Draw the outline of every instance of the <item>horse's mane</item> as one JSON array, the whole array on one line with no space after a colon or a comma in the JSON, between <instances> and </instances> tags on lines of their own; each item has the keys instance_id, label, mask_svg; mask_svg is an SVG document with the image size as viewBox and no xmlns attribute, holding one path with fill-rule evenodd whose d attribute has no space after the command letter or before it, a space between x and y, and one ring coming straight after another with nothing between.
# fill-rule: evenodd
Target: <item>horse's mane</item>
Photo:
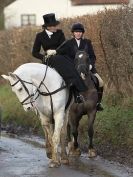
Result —
<instances>
[{"instance_id":1,"label":"horse's mane","mask_svg":"<svg viewBox=\"0 0 133 177\"><path fill-rule=\"evenodd\" d=\"M39 63L26 63L21 65L13 72L17 74L24 72L28 72L30 67L31 71L32 70L33 73L35 70L40 70L38 71L45 70L46 70L46 65ZM51 68L50 69L51 71Z\"/></svg>"}]
</instances>

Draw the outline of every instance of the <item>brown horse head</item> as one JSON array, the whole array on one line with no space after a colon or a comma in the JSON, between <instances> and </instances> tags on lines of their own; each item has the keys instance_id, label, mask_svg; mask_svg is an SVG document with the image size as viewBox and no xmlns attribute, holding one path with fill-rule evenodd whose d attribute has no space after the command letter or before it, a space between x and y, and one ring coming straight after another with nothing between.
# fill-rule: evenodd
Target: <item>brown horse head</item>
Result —
<instances>
[{"instance_id":1,"label":"brown horse head","mask_svg":"<svg viewBox=\"0 0 133 177\"><path fill-rule=\"evenodd\" d=\"M75 66L78 72L83 79L84 81L85 79L88 75L89 73L90 75L90 66L91 62L89 56L85 51L81 50L80 51L76 51L78 52L76 53L74 63L75 61Z\"/></svg>"}]
</instances>

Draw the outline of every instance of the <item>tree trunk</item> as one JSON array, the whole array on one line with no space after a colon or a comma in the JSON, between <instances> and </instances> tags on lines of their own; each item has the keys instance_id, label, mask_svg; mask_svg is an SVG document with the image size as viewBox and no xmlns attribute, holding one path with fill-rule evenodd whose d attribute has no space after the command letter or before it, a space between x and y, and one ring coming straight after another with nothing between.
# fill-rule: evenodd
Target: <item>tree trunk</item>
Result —
<instances>
[{"instance_id":1,"label":"tree trunk","mask_svg":"<svg viewBox=\"0 0 133 177\"><path fill-rule=\"evenodd\" d=\"M5 28L4 23L4 8L9 5L15 1L17 0L0 0L0 30L4 29Z\"/></svg>"},{"instance_id":2,"label":"tree trunk","mask_svg":"<svg viewBox=\"0 0 133 177\"><path fill-rule=\"evenodd\" d=\"M17 0L0 0L0 8L1 6L5 7L14 2L15 1Z\"/></svg>"},{"instance_id":3,"label":"tree trunk","mask_svg":"<svg viewBox=\"0 0 133 177\"><path fill-rule=\"evenodd\" d=\"M3 30L4 28L4 8L0 7L0 30Z\"/></svg>"}]
</instances>

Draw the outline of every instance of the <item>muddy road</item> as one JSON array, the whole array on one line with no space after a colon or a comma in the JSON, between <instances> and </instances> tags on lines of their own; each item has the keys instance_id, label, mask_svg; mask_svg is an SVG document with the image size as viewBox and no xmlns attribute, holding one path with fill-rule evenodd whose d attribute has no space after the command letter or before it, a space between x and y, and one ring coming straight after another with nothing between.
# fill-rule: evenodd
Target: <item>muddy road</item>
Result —
<instances>
[{"instance_id":1,"label":"muddy road","mask_svg":"<svg viewBox=\"0 0 133 177\"><path fill-rule=\"evenodd\" d=\"M48 167L48 163L49 161L46 156L44 148L42 148L38 142L34 141L35 143L32 142L27 140L26 141L15 138L8 137L2 136L0 139L0 177L132 177L133 175L133 171L132 169L113 162L110 162L98 156L97 158L93 159L89 159L85 156L87 155L83 155L78 159L71 159L70 161L70 165L68 166L62 165L61 167L52 169Z\"/></svg>"}]
</instances>

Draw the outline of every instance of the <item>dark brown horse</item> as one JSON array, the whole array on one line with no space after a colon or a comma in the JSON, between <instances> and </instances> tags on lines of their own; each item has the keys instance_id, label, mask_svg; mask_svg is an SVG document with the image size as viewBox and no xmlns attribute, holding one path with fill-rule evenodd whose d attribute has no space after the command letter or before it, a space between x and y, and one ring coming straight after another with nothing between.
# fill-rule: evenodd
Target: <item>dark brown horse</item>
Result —
<instances>
[{"instance_id":1,"label":"dark brown horse","mask_svg":"<svg viewBox=\"0 0 133 177\"><path fill-rule=\"evenodd\" d=\"M89 146L88 151L89 157L95 157L96 155L95 149L93 147L93 132L94 134L93 126L96 115L97 110L96 109L98 98L97 90L96 89L93 81L92 80L92 75L90 69L90 62L89 57L86 52L82 51L78 51L75 58L75 65L77 70L84 81L88 88L88 90L82 94L84 98L84 102L79 104L73 103L70 110L69 117L68 131L69 139L70 141L70 133L69 133L70 131L73 137L73 142L70 143L69 148L69 155L76 155L74 156L80 155L80 151L77 139L78 137L78 129L79 123L83 115L87 115L89 120L88 123L88 130L89 142Z\"/></svg>"}]
</instances>

